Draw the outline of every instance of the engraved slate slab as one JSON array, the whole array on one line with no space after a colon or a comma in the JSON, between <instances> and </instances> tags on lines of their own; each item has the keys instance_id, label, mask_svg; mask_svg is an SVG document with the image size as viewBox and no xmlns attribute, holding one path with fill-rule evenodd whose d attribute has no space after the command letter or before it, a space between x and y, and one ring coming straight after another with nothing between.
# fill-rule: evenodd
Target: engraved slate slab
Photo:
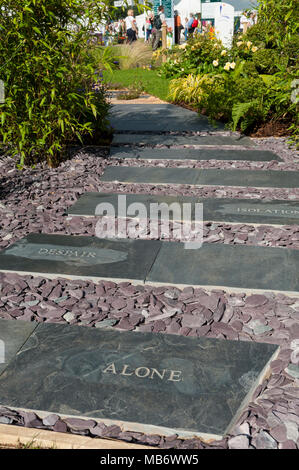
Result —
<instances>
[{"instance_id":1,"label":"engraved slate slab","mask_svg":"<svg viewBox=\"0 0 299 470\"><path fill-rule=\"evenodd\" d=\"M0 319L0 374L7 367L9 363L22 347L27 340L38 324L34 323L19 321L9 321Z\"/></svg>"},{"instance_id":2,"label":"engraved slate slab","mask_svg":"<svg viewBox=\"0 0 299 470\"><path fill-rule=\"evenodd\" d=\"M142 240L118 239L101 239L93 237L36 234L31 234L0 253L0 271L6 271L36 273L44 273L52 276L65 275L69 277L114 279L143 281L155 258L161 245L160 241L147 242Z\"/></svg>"},{"instance_id":3,"label":"engraved slate slab","mask_svg":"<svg viewBox=\"0 0 299 470\"><path fill-rule=\"evenodd\" d=\"M191 213L192 218L194 218L194 208L196 203L203 203L203 220L232 223L246 223L280 225L284 225L299 224L299 203L294 201L278 200L272 201L245 199L227 199L213 198L213 199L189 197L164 196L141 194L121 194L88 192L81 195L75 204L68 209L68 214L82 216L94 216L98 204L111 204L115 211L116 217L124 217L124 213L131 217L135 216L134 205L130 211L130 204L140 203L144 205L149 216L152 214L151 219L155 214L151 210L151 204L166 204L170 206L173 202L180 206L181 214L180 221L184 215L183 204L192 204ZM168 213L161 212L160 218L164 218ZM124 202L125 211L123 213L123 200ZM137 212L136 217L140 217Z\"/></svg>"},{"instance_id":4,"label":"engraved slate slab","mask_svg":"<svg viewBox=\"0 0 299 470\"><path fill-rule=\"evenodd\" d=\"M193 199L173 196L160 196L145 194L122 194L87 192L82 195L75 204L68 209L68 215L88 216L103 215L103 210L100 210L99 204L103 204L103 209L105 208L104 204L110 204L114 211L116 217L135 217L140 218L141 216L135 203L143 205L146 210L145 214L145 218L166 218L170 213L170 218L174 220L181 220L184 215L182 208L183 203L193 203ZM164 213L163 206L161 206L161 212L157 214L152 208L156 204L160 204L170 206L174 204L178 205L180 209L180 215L179 219L173 218L173 213L166 210Z\"/></svg>"},{"instance_id":5,"label":"engraved slate slab","mask_svg":"<svg viewBox=\"0 0 299 470\"><path fill-rule=\"evenodd\" d=\"M229 170L207 169L173 168L163 168L114 166L106 168L103 176L101 176L101 180L110 182L117 181L123 183L139 183L162 184L182 184L206 186L212 185L213 186L262 187L289 188L297 188L299 185L299 172L294 171L248 170Z\"/></svg>"},{"instance_id":6,"label":"engraved slate slab","mask_svg":"<svg viewBox=\"0 0 299 470\"><path fill-rule=\"evenodd\" d=\"M193 160L197 161L202 160L219 160L242 161L281 161L280 157L271 151L253 150L235 150L213 149L201 149L203 150L185 148L179 149L168 149L156 148L152 149L146 148L136 148L132 149L115 147L110 147L110 157L118 159L127 159L131 158L138 159L161 160Z\"/></svg>"},{"instance_id":7,"label":"engraved slate slab","mask_svg":"<svg viewBox=\"0 0 299 470\"><path fill-rule=\"evenodd\" d=\"M123 428L152 433L167 428L168 434L214 436L221 436L229 430L251 398L253 392L265 374L266 366L278 349L277 345L201 338L188 338L176 335L101 330L67 325L40 324L22 350L0 377L0 405L99 419L115 422Z\"/></svg>"},{"instance_id":8,"label":"engraved slate slab","mask_svg":"<svg viewBox=\"0 0 299 470\"><path fill-rule=\"evenodd\" d=\"M299 292L299 250L280 248L216 244L203 243L201 249L184 249L184 243L164 243L147 279L151 283L161 283L181 285L213 286L222 287L261 290L272 290L276 291Z\"/></svg>"},{"instance_id":9,"label":"engraved slate slab","mask_svg":"<svg viewBox=\"0 0 299 470\"><path fill-rule=\"evenodd\" d=\"M126 144L133 145L150 145L148 146L159 145L172 146L177 145L181 146L188 145L211 146L232 146L255 147L254 143L250 138L243 136L238 137L230 136L212 135L200 136L161 135L141 134L127 134L115 134L112 141L112 145L122 145Z\"/></svg>"}]
</instances>

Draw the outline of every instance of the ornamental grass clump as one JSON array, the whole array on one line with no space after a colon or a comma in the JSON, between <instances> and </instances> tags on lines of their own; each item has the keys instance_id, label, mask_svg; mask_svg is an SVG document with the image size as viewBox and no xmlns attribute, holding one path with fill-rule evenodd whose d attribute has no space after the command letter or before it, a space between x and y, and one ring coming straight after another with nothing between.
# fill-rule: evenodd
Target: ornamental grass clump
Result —
<instances>
[{"instance_id":1,"label":"ornamental grass clump","mask_svg":"<svg viewBox=\"0 0 299 470\"><path fill-rule=\"evenodd\" d=\"M124 44L116 46L117 54L119 57L119 69L126 70L134 68L139 67L149 66L151 62L152 58L152 49L148 44L143 41L136 41L131 44Z\"/></svg>"},{"instance_id":2,"label":"ornamental grass clump","mask_svg":"<svg viewBox=\"0 0 299 470\"><path fill-rule=\"evenodd\" d=\"M0 105L0 141L10 154L15 155L20 167L45 161L51 166L57 166L62 159L68 143L80 140L82 142L86 136L99 135L106 130L106 118L109 107L105 100L105 92L99 80L97 86L93 86L100 78L96 71L97 65L87 47L88 32L81 22L84 9L80 0L2 0L0 12L0 79L4 81L6 98L4 103Z\"/></svg>"}]
</instances>

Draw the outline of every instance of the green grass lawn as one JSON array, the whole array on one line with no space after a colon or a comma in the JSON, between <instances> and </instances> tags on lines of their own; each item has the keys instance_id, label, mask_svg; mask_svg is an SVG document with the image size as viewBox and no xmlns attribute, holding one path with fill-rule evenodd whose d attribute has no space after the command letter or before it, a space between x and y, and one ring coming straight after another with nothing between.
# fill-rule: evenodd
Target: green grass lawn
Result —
<instances>
[{"instance_id":1,"label":"green grass lawn","mask_svg":"<svg viewBox=\"0 0 299 470\"><path fill-rule=\"evenodd\" d=\"M121 84L125 87L134 86L138 87L141 86L145 92L156 97L160 98L162 100L167 101L167 98L170 80L162 78L157 75L157 71L139 68L134 69L122 70L113 70L112 72L106 71L104 73L104 79L105 83L116 83Z\"/></svg>"}]
</instances>

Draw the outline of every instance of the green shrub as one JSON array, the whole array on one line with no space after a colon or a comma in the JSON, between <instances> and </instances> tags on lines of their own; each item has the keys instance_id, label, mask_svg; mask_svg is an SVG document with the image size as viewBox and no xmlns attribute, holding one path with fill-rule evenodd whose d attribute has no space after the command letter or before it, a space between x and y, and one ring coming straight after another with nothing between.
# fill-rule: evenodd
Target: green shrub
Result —
<instances>
[{"instance_id":1,"label":"green shrub","mask_svg":"<svg viewBox=\"0 0 299 470\"><path fill-rule=\"evenodd\" d=\"M221 42L214 38L212 38L207 34L198 34L188 40L188 43L180 46L177 46L167 52L167 60L160 68L160 76L167 78L172 77L186 76L190 74L199 73L210 73L213 69L213 61L218 59L220 65L226 63L226 56L221 56L221 51L225 49L221 46Z\"/></svg>"},{"instance_id":2,"label":"green shrub","mask_svg":"<svg viewBox=\"0 0 299 470\"><path fill-rule=\"evenodd\" d=\"M278 65L284 62L284 58L280 56L278 51L270 49L260 49L253 55L252 59L257 71L262 74L272 74L278 71Z\"/></svg>"},{"instance_id":3,"label":"green shrub","mask_svg":"<svg viewBox=\"0 0 299 470\"><path fill-rule=\"evenodd\" d=\"M1 114L0 137L11 153L18 156L20 166L46 160L50 166L57 166L62 157L64 149L68 142L91 135L95 132L99 134L106 129L106 118L108 106L105 101L104 90L100 83L96 90L91 87L98 78L96 74L96 64L87 47L87 30L80 26L79 19L82 15L82 2L73 0L2 0L0 12L0 26L1 34L0 49L1 79L5 82L6 100L0 107Z\"/></svg>"}]
</instances>

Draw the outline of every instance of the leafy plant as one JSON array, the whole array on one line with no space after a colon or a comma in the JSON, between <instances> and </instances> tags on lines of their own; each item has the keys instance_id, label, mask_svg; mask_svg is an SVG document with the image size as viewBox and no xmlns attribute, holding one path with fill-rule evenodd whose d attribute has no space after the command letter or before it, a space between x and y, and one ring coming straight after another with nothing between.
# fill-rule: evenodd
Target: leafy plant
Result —
<instances>
[{"instance_id":1,"label":"leafy plant","mask_svg":"<svg viewBox=\"0 0 299 470\"><path fill-rule=\"evenodd\" d=\"M116 55L115 52L114 48L110 46L105 47L101 46L97 46L92 49L92 54L95 61L99 70L104 71L102 70L107 70L111 72L116 68L117 68L119 61L119 56Z\"/></svg>"},{"instance_id":2,"label":"leafy plant","mask_svg":"<svg viewBox=\"0 0 299 470\"><path fill-rule=\"evenodd\" d=\"M82 4L77 0L2 0L0 12L0 28L1 32L0 51L1 77L5 84L6 98L5 103L1 105L0 137L11 153L18 156L20 166L34 163L46 160L50 166L58 166L67 143L76 139L83 140L86 136L106 131L108 105L105 100L105 90L99 81L98 86L92 86L100 78L96 74L96 65L87 47L87 28L81 26Z\"/></svg>"}]
</instances>

